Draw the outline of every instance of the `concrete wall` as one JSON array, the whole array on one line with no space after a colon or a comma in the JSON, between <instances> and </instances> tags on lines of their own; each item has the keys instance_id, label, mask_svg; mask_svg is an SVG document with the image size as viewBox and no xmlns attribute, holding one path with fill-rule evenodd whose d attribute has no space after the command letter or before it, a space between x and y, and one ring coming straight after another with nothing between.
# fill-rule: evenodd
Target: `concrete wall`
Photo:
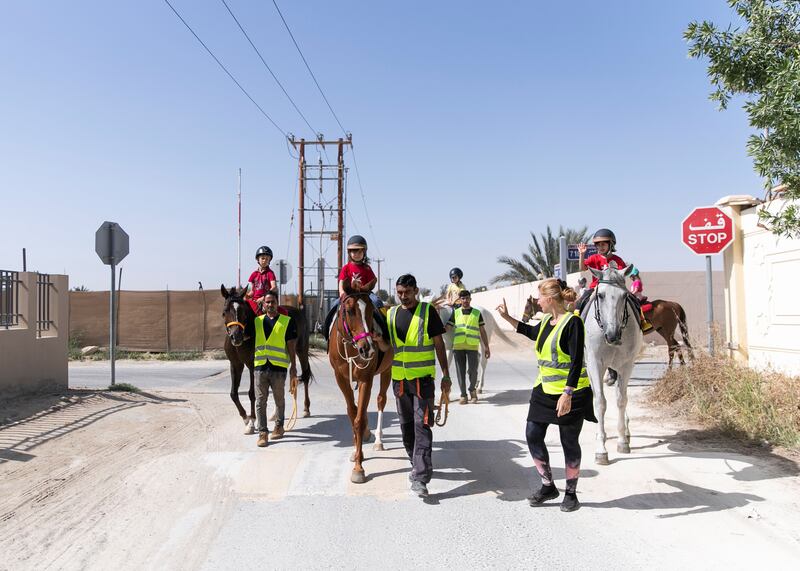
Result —
<instances>
[{"instance_id":1,"label":"concrete wall","mask_svg":"<svg viewBox=\"0 0 800 571\"><path fill-rule=\"evenodd\" d=\"M800 239L779 237L759 225L758 211L762 206L753 204L756 200L751 197L727 197L718 202L734 219L734 243L725 251L726 312L730 318L726 332L729 353L757 368L772 368L794 375L800 375L800 307L796 299L797 286L800 282ZM776 212L785 207L786 201L779 199L766 206L771 211Z\"/></svg>"},{"instance_id":2,"label":"concrete wall","mask_svg":"<svg viewBox=\"0 0 800 571\"><path fill-rule=\"evenodd\" d=\"M49 331L43 333L42 337L37 337L37 273L19 272L19 310L22 315L19 326L8 329L0 329L0 399L38 392L65 390L68 385L69 289L68 275L50 275L53 285L50 292L50 315L54 323Z\"/></svg>"},{"instance_id":3,"label":"concrete wall","mask_svg":"<svg viewBox=\"0 0 800 571\"><path fill-rule=\"evenodd\" d=\"M651 299L664 299L680 303L686 311L691 342L697 346L705 346L707 335L707 315L705 270L678 272L642 272L645 294ZM524 284L510 286L473 294L473 304L492 311L503 329L512 329L493 309L505 298L510 314L519 319L522 314L528 295L538 296L538 281ZM713 300L716 326L720 331L724 330L725 322L723 272L713 272ZM575 287L582 274L587 277L587 283L592 279L589 272L570 274L566 281L569 286ZM651 333L644 338L646 343L666 344L658 333Z\"/></svg>"}]
</instances>

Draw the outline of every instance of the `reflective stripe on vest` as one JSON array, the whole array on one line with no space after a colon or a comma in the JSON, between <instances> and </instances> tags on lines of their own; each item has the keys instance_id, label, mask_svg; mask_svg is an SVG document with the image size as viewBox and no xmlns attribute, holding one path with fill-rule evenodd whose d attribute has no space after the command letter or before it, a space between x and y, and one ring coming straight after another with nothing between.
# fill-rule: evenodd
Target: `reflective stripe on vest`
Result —
<instances>
[{"instance_id":1,"label":"reflective stripe on vest","mask_svg":"<svg viewBox=\"0 0 800 571\"><path fill-rule=\"evenodd\" d=\"M398 381L416 379L435 375L435 352L433 340L428 337L428 303L419 302L409 324L405 340L398 339L396 324L396 316L399 306L391 307L388 316L388 322L391 341L394 352L394 358L392 364L392 379Z\"/></svg>"},{"instance_id":2,"label":"reflective stripe on vest","mask_svg":"<svg viewBox=\"0 0 800 571\"><path fill-rule=\"evenodd\" d=\"M454 322L455 326L454 331L453 347L457 350L478 350L480 343L480 311L473 307L468 315L464 315L462 309L458 307L454 314Z\"/></svg>"},{"instance_id":3,"label":"reflective stripe on vest","mask_svg":"<svg viewBox=\"0 0 800 571\"><path fill-rule=\"evenodd\" d=\"M546 314L542 317L540 330L535 345L539 369L538 375L534 386L542 385L543 391L547 394L561 394L565 388L571 364L571 357L561 349L561 337L568 322L576 317L573 313L569 312L560 318L556 325L551 331L542 346L542 351L538 349L545 324L551 319L551 315ZM588 375L584 364L581 369L577 387L575 391L590 386Z\"/></svg>"},{"instance_id":4,"label":"reflective stripe on vest","mask_svg":"<svg viewBox=\"0 0 800 571\"><path fill-rule=\"evenodd\" d=\"M275 366L283 368L288 368L290 364L285 337L291 317L279 314L268 339L264 333L264 323L265 315L258 316L255 323L256 335L256 342L254 358L254 366L261 366L266 365L267 360Z\"/></svg>"}]
</instances>

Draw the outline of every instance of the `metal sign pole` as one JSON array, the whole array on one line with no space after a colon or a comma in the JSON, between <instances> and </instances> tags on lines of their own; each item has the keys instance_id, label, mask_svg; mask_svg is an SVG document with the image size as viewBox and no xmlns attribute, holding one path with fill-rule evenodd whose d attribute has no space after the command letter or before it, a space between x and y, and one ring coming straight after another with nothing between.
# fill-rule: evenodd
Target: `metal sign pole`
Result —
<instances>
[{"instance_id":1,"label":"metal sign pole","mask_svg":"<svg viewBox=\"0 0 800 571\"><path fill-rule=\"evenodd\" d=\"M565 236L559 236L559 260L561 272L560 278L566 281L568 273L567 266L567 258L568 250L567 241Z\"/></svg>"},{"instance_id":2,"label":"metal sign pole","mask_svg":"<svg viewBox=\"0 0 800 571\"><path fill-rule=\"evenodd\" d=\"M706 255L706 276L707 298L708 330L708 346L709 354L713 356L714 354L713 337L713 324L714 320L712 278L712 261L710 255Z\"/></svg>"},{"instance_id":3,"label":"metal sign pole","mask_svg":"<svg viewBox=\"0 0 800 571\"><path fill-rule=\"evenodd\" d=\"M109 353L111 373L111 386L115 386L115 304L115 281L116 275L115 264L112 262L110 266L111 270L110 306L110 330Z\"/></svg>"}]
</instances>

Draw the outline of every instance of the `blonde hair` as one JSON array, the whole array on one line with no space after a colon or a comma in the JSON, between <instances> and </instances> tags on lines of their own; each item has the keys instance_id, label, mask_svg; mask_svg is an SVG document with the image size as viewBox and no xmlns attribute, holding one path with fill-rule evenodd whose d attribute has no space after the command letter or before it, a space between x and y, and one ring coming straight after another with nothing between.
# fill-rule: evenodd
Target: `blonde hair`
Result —
<instances>
[{"instance_id":1,"label":"blonde hair","mask_svg":"<svg viewBox=\"0 0 800 571\"><path fill-rule=\"evenodd\" d=\"M539 284L540 295L549 297L562 306L567 312L569 307L577 300L577 293L571 288L566 286L566 283L556 278L548 278Z\"/></svg>"}]
</instances>

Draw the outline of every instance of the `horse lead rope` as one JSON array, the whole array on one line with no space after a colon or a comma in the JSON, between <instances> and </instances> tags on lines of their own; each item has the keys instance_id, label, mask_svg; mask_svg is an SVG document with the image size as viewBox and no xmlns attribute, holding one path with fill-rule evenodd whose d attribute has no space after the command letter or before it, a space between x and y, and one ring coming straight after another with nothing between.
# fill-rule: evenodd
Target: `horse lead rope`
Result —
<instances>
[{"instance_id":1,"label":"horse lead rope","mask_svg":"<svg viewBox=\"0 0 800 571\"><path fill-rule=\"evenodd\" d=\"M292 397L292 411L290 416L286 424L285 428L288 432L293 429L296 423L298 415L297 396L298 386L299 382L296 376L290 379L290 393Z\"/></svg>"},{"instance_id":2,"label":"horse lead rope","mask_svg":"<svg viewBox=\"0 0 800 571\"><path fill-rule=\"evenodd\" d=\"M438 405L434 407L435 413L434 422L436 426L443 427L447 421L449 413L449 392L443 391L442 390Z\"/></svg>"}]
</instances>

